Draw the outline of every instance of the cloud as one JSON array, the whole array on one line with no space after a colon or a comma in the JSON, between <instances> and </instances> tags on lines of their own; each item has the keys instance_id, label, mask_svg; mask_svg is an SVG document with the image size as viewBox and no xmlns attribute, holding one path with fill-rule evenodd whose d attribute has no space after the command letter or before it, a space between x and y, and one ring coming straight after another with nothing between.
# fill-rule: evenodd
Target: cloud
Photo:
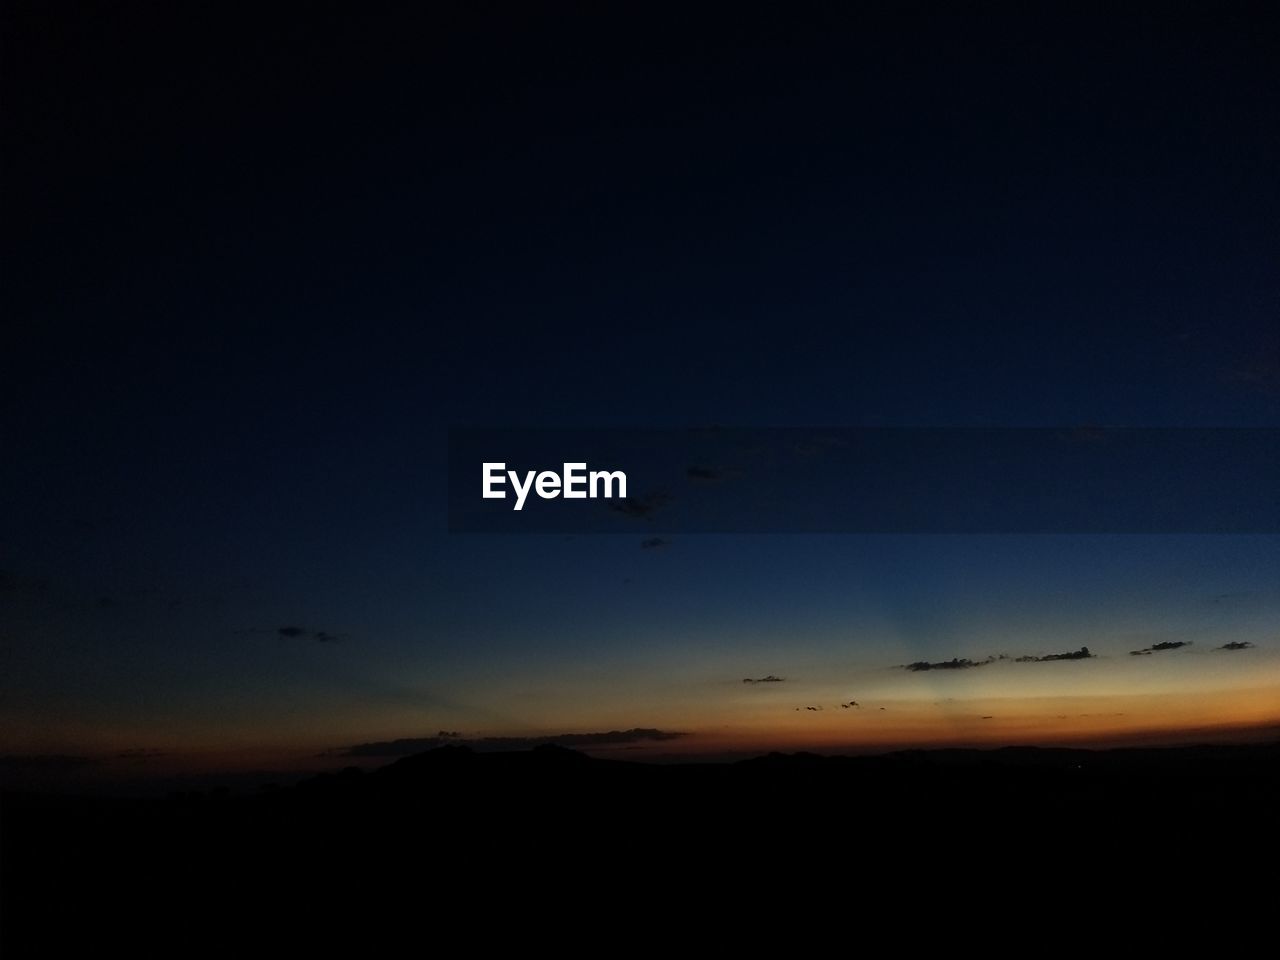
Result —
<instances>
[{"instance_id":1,"label":"cloud","mask_svg":"<svg viewBox=\"0 0 1280 960\"><path fill-rule=\"evenodd\" d=\"M1090 659L1096 656L1088 648L1082 646L1079 650L1043 655L1024 655L1013 658L1006 654L991 655L980 661L966 658L955 658L943 661L918 661L900 666L910 672L920 672L940 670L965 670L989 665L998 662L1011 660L1016 663L1034 663Z\"/></svg>"},{"instance_id":2,"label":"cloud","mask_svg":"<svg viewBox=\"0 0 1280 960\"><path fill-rule=\"evenodd\" d=\"M1214 649L1228 651L1237 651L1256 648L1253 643L1245 641L1232 641Z\"/></svg>"},{"instance_id":3,"label":"cloud","mask_svg":"<svg viewBox=\"0 0 1280 960\"><path fill-rule=\"evenodd\" d=\"M345 638L344 636L323 630L317 630L296 626L282 626L277 628L275 632L279 637L292 639L297 638L309 638L321 643L337 642Z\"/></svg>"},{"instance_id":4,"label":"cloud","mask_svg":"<svg viewBox=\"0 0 1280 960\"><path fill-rule=\"evenodd\" d=\"M1211 600L1216 603L1219 603L1249 599L1256 595L1256 591L1230 591L1212 595Z\"/></svg>"},{"instance_id":5,"label":"cloud","mask_svg":"<svg viewBox=\"0 0 1280 960\"><path fill-rule=\"evenodd\" d=\"M1083 646L1077 651L1072 651L1041 656L1035 656L1029 655L1017 657L1015 662L1020 663L1061 661L1089 659L1094 657L1087 646Z\"/></svg>"},{"instance_id":6,"label":"cloud","mask_svg":"<svg viewBox=\"0 0 1280 960\"><path fill-rule=\"evenodd\" d=\"M517 751L550 744L573 748L585 748L671 741L688 736L685 732L666 731L653 728L634 728L627 730L590 733L572 733L535 737L488 737L469 739L443 731L432 737L410 738L357 744L329 752L326 756L347 757L401 757L448 745L463 745L482 751Z\"/></svg>"},{"instance_id":7,"label":"cloud","mask_svg":"<svg viewBox=\"0 0 1280 960\"><path fill-rule=\"evenodd\" d=\"M719 470L707 467L692 465L686 469L686 475L688 479L697 481L708 482L715 482L723 478L723 473Z\"/></svg>"},{"instance_id":8,"label":"cloud","mask_svg":"<svg viewBox=\"0 0 1280 960\"><path fill-rule=\"evenodd\" d=\"M663 548L669 545L669 541L659 537L643 539L640 544L640 548L644 550L649 550Z\"/></svg>"},{"instance_id":9,"label":"cloud","mask_svg":"<svg viewBox=\"0 0 1280 960\"><path fill-rule=\"evenodd\" d=\"M976 661L965 658L954 658L950 660L933 662L927 661L918 661L900 666L911 672L922 672L936 670L964 670L984 666L1004 658L992 656L985 659Z\"/></svg>"},{"instance_id":10,"label":"cloud","mask_svg":"<svg viewBox=\"0 0 1280 960\"><path fill-rule=\"evenodd\" d=\"M784 682L785 678L779 677L771 674L764 677L758 678L744 678L742 682L746 684L777 683Z\"/></svg>"},{"instance_id":11,"label":"cloud","mask_svg":"<svg viewBox=\"0 0 1280 960\"><path fill-rule=\"evenodd\" d=\"M628 497L609 503L609 509L627 516L638 519L647 519L668 504L672 499L667 493L651 493L641 497Z\"/></svg>"},{"instance_id":12,"label":"cloud","mask_svg":"<svg viewBox=\"0 0 1280 960\"><path fill-rule=\"evenodd\" d=\"M1149 647L1130 651L1130 656L1143 656L1158 652L1173 650L1192 645L1192 641L1166 641L1153 644Z\"/></svg>"}]
</instances>

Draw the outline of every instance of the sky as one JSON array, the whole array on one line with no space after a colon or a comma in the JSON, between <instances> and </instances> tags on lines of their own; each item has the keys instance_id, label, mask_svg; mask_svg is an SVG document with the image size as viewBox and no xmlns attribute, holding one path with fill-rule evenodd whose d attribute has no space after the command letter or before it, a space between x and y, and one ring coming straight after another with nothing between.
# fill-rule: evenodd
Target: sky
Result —
<instances>
[{"instance_id":1,"label":"sky","mask_svg":"<svg viewBox=\"0 0 1280 960\"><path fill-rule=\"evenodd\" d=\"M3 11L3 317L0 330L0 748L6 762L129 776L141 770L275 769L377 761L442 741L510 745L550 737L603 754L642 758L733 757L770 749L873 750L905 746L1152 742L1273 737L1280 720L1280 535L1120 535L618 534L451 534L447 527L448 430L469 427L1280 427L1280 125L1276 14L1257 4L1083 15L1076 11L849 10L840 5L704 14L674 7L399 10L51 9L12 3Z\"/></svg>"}]
</instances>

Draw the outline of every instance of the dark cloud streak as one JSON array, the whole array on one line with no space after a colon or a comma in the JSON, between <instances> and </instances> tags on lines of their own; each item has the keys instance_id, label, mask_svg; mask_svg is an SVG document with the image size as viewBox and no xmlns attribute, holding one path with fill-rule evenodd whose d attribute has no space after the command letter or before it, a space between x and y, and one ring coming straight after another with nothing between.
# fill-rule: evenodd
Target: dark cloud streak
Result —
<instances>
[{"instance_id":1,"label":"dark cloud streak","mask_svg":"<svg viewBox=\"0 0 1280 960\"><path fill-rule=\"evenodd\" d=\"M658 492L649 494L639 497L628 497L609 504L609 510L637 519L648 519L670 502L672 498L667 494Z\"/></svg>"},{"instance_id":2,"label":"dark cloud streak","mask_svg":"<svg viewBox=\"0 0 1280 960\"><path fill-rule=\"evenodd\" d=\"M1087 646L1082 646L1079 650L1040 656L1029 655L1017 657L1014 662L1021 663L1031 663L1090 659L1095 656Z\"/></svg>"},{"instance_id":3,"label":"dark cloud streak","mask_svg":"<svg viewBox=\"0 0 1280 960\"><path fill-rule=\"evenodd\" d=\"M325 630L317 630L296 626L282 626L275 629L276 636L287 639L308 638L320 643L327 643L338 642L345 636Z\"/></svg>"},{"instance_id":4,"label":"dark cloud streak","mask_svg":"<svg viewBox=\"0 0 1280 960\"><path fill-rule=\"evenodd\" d=\"M667 742L686 737L688 733L659 730L654 728L632 728L624 731L550 735L541 737L488 737L468 739L443 730L433 737L411 738L357 744L331 752L326 755L341 757L402 757L448 745L467 746L480 751L519 751L549 744L573 748L584 748L625 745L649 742Z\"/></svg>"},{"instance_id":5,"label":"dark cloud streak","mask_svg":"<svg viewBox=\"0 0 1280 960\"><path fill-rule=\"evenodd\" d=\"M992 656L984 660L975 661L967 658L955 658L943 661L918 661L903 665L903 669L913 672L922 672L940 670L946 671L963 670L985 666L1004 658Z\"/></svg>"},{"instance_id":6,"label":"dark cloud streak","mask_svg":"<svg viewBox=\"0 0 1280 960\"><path fill-rule=\"evenodd\" d=\"M1130 651L1130 656L1145 656L1154 653L1174 650L1192 645L1192 641L1165 641L1153 644L1149 647Z\"/></svg>"},{"instance_id":7,"label":"dark cloud streak","mask_svg":"<svg viewBox=\"0 0 1280 960\"><path fill-rule=\"evenodd\" d=\"M721 471L711 468L700 466L689 466L686 470L686 475L688 479L696 481L707 482L715 482L720 480L723 476Z\"/></svg>"}]
</instances>

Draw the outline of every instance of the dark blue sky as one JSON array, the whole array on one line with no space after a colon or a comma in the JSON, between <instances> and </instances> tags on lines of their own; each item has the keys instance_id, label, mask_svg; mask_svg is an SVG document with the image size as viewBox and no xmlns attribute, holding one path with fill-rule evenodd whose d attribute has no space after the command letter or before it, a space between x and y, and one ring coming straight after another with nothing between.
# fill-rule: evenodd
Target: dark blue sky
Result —
<instances>
[{"instance_id":1,"label":"dark blue sky","mask_svg":"<svg viewBox=\"0 0 1280 960\"><path fill-rule=\"evenodd\" d=\"M461 425L1280 426L1280 212L1277 18L1264 5L1174 6L1088 19L1073 12L858 12L837 5L723 17L662 9L346 13L309 7L241 15L220 8L55 10L13 3L4 12L4 331L0 356L0 550L5 750L95 752L110 744L242 748L458 730L493 733L698 723L706 693L671 678L890 668L885 636L930 658L988 653L985 626L1012 649L1031 628L1063 642L1177 630L1257 639L1277 613L1275 540L1264 538L691 538L642 552L635 539L467 538L444 534L445 429Z\"/></svg>"}]
</instances>

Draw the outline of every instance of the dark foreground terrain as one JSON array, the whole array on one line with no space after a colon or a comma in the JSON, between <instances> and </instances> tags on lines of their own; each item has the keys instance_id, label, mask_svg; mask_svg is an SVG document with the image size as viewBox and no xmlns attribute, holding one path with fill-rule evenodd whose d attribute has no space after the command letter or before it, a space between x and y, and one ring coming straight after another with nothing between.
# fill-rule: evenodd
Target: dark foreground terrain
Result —
<instances>
[{"instance_id":1,"label":"dark foreground terrain","mask_svg":"<svg viewBox=\"0 0 1280 960\"><path fill-rule=\"evenodd\" d=\"M783 903L800 904L812 923L907 923L917 936L999 915L1044 916L1063 929L1109 909L1132 918L1245 911L1248 898L1274 891L1280 802L1280 745L1096 751L1028 749L911 752L863 758L772 755L735 764L657 766L591 758L559 747L489 755L448 747L406 758L369 774L354 769L251 795L192 794L151 801L7 794L0 809L5 955L59 955L67 945L114 945L169 955L215 942L253 954L272 943L363 941L387 929L463 925L477 945L577 916L623 929L649 926L673 911L736 929L780 923Z\"/></svg>"}]
</instances>

